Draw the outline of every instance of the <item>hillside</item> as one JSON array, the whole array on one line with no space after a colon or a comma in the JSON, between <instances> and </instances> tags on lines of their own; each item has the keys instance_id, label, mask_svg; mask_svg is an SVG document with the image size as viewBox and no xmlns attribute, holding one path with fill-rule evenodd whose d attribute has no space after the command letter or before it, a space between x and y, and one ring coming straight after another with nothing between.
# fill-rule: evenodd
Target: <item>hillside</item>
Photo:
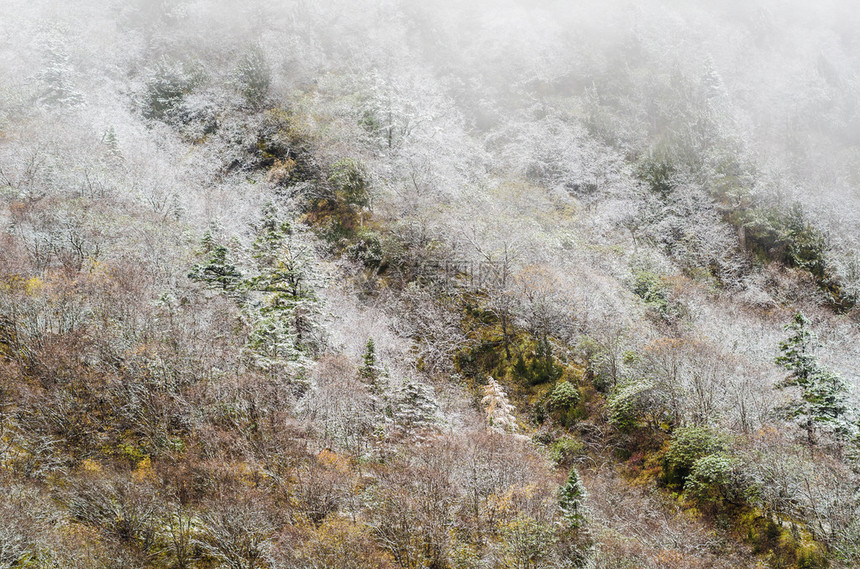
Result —
<instances>
[{"instance_id":1,"label":"hillside","mask_svg":"<svg viewBox=\"0 0 860 569\"><path fill-rule=\"evenodd\" d=\"M860 563L860 18L847 2L623 2L391 0L87 0L76 2L4 0L0 62L0 567L203 569L792 568L857 567Z\"/></svg>"}]
</instances>

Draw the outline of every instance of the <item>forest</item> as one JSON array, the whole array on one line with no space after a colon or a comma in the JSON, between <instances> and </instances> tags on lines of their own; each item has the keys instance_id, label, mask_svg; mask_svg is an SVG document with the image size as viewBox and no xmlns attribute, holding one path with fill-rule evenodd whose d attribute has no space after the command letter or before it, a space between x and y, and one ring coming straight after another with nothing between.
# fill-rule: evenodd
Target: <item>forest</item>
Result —
<instances>
[{"instance_id":1,"label":"forest","mask_svg":"<svg viewBox=\"0 0 860 569\"><path fill-rule=\"evenodd\" d=\"M0 569L848 569L860 566L860 15L848 0L318 0L1 0L0 5Z\"/></svg>"}]
</instances>

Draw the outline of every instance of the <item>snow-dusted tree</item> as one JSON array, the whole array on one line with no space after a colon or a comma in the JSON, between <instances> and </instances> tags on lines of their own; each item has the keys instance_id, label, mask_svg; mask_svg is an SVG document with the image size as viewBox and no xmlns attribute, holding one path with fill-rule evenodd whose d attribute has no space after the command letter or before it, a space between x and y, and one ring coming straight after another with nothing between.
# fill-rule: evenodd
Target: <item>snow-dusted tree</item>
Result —
<instances>
[{"instance_id":1,"label":"snow-dusted tree","mask_svg":"<svg viewBox=\"0 0 860 569\"><path fill-rule=\"evenodd\" d=\"M378 383L381 373L377 360L374 340L371 336L367 341L362 359L362 364L359 370L359 374L361 378L368 386L373 391L378 391L380 387Z\"/></svg>"},{"instance_id":2,"label":"snow-dusted tree","mask_svg":"<svg viewBox=\"0 0 860 569\"><path fill-rule=\"evenodd\" d=\"M44 64L38 75L38 79L42 85L42 90L39 96L39 102L50 105L73 106L83 102L83 96L74 87L72 79L73 71L69 61L69 56L65 41L59 30L52 30L43 41L42 49L43 49Z\"/></svg>"},{"instance_id":3,"label":"snow-dusted tree","mask_svg":"<svg viewBox=\"0 0 860 569\"><path fill-rule=\"evenodd\" d=\"M300 407L307 418L311 419L319 431L327 445L337 448L343 448L360 455L366 452L375 431L382 422L381 407L379 400L362 380L354 365L347 357L327 355L320 359L313 371L313 389L302 399Z\"/></svg>"},{"instance_id":4,"label":"snow-dusted tree","mask_svg":"<svg viewBox=\"0 0 860 569\"><path fill-rule=\"evenodd\" d=\"M579 475L575 468L571 468L568 479L564 485L559 488L559 507L561 508L563 517L569 524L571 529L578 529L585 523L585 508L584 504L586 496L586 490L580 479Z\"/></svg>"},{"instance_id":5,"label":"snow-dusted tree","mask_svg":"<svg viewBox=\"0 0 860 569\"><path fill-rule=\"evenodd\" d=\"M776 387L780 389L794 387L799 389L799 396L778 410L786 419L795 420L806 430L809 444L813 443L816 429L820 426L826 426L837 435L845 431L845 416L848 410L846 397L847 389L840 377L821 367L815 354L818 343L817 337L810 327L809 320L799 311L785 328L790 334L788 339L780 343L781 354L774 360L791 373Z\"/></svg>"},{"instance_id":6,"label":"snow-dusted tree","mask_svg":"<svg viewBox=\"0 0 860 569\"><path fill-rule=\"evenodd\" d=\"M241 58L235 72L235 78L238 88L252 109L257 109L264 103L269 91L272 77L272 71L264 52L261 47L255 45L246 51Z\"/></svg>"},{"instance_id":7,"label":"snow-dusted tree","mask_svg":"<svg viewBox=\"0 0 860 569\"><path fill-rule=\"evenodd\" d=\"M431 394L429 394L427 388L411 379L406 379L396 395L395 419L398 424L408 427L419 427L426 426L432 423L438 407Z\"/></svg>"},{"instance_id":8,"label":"snow-dusted tree","mask_svg":"<svg viewBox=\"0 0 860 569\"><path fill-rule=\"evenodd\" d=\"M202 240L202 249L201 254L205 256L203 262L193 266L188 276L193 280L205 283L209 288L218 288L227 293L234 293L241 282L242 275L233 264L229 262L228 257L229 252L226 247L215 242L211 230L207 230Z\"/></svg>"},{"instance_id":9,"label":"snow-dusted tree","mask_svg":"<svg viewBox=\"0 0 860 569\"><path fill-rule=\"evenodd\" d=\"M489 376L487 385L484 388L484 396L481 401L482 405L485 407L488 424L490 428L502 431L512 431L516 429L516 418L514 415L515 408L509 401L507 396L501 385L493 378Z\"/></svg>"},{"instance_id":10,"label":"snow-dusted tree","mask_svg":"<svg viewBox=\"0 0 860 569\"><path fill-rule=\"evenodd\" d=\"M253 246L259 273L246 281L247 288L261 296L250 306L253 330L249 338L249 346L259 357L257 361L267 368L279 363L293 362L303 368L305 358L320 346L319 329L317 322L320 302L315 291L319 278L309 237L300 227L280 219L277 210L270 206L266 211L259 235Z\"/></svg>"}]
</instances>

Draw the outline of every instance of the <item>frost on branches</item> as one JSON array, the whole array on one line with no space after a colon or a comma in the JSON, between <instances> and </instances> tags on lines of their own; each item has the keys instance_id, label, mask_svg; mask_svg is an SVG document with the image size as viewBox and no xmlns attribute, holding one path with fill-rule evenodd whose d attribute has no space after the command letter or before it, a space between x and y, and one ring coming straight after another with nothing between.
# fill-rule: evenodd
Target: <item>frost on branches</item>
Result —
<instances>
[{"instance_id":1,"label":"frost on branches","mask_svg":"<svg viewBox=\"0 0 860 569\"><path fill-rule=\"evenodd\" d=\"M481 402L486 410L488 424L490 428L504 432L513 432L516 428L516 419L514 415L514 406L510 403L506 394L503 389L494 378L489 377L487 385L484 388L484 396Z\"/></svg>"}]
</instances>

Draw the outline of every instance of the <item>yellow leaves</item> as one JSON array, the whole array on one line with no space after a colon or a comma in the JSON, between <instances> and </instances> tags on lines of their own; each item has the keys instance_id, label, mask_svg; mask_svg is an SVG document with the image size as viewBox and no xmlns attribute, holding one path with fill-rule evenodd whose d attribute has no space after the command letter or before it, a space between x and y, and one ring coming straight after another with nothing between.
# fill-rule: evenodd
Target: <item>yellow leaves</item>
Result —
<instances>
[{"instance_id":1,"label":"yellow leaves","mask_svg":"<svg viewBox=\"0 0 860 569\"><path fill-rule=\"evenodd\" d=\"M266 175L266 181L276 185L280 184L289 179L290 176L296 166L296 162L288 157L283 159L275 160L274 164L268 171Z\"/></svg>"},{"instance_id":2,"label":"yellow leaves","mask_svg":"<svg viewBox=\"0 0 860 569\"><path fill-rule=\"evenodd\" d=\"M45 283L38 277L34 277L28 278L24 285L24 290L26 294L31 295L35 295L42 291L45 285Z\"/></svg>"},{"instance_id":3,"label":"yellow leaves","mask_svg":"<svg viewBox=\"0 0 860 569\"><path fill-rule=\"evenodd\" d=\"M86 473L95 475L100 474L103 470L101 464L94 460L90 459L86 459L82 461L81 468Z\"/></svg>"},{"instance_id":4,"label":"yellow leaves","mask_svg":"<svg viewBox=\"0 0 860 569\"><path fill-rule=\"evenodd\" d=\"M532 264L523 268L515 277L517 283L529 299L536 298L542 299L552 295L562 287L558 278L552 269L546 265Z\"/></svg>"},{"instance_id":5,"label":"yellow leaves","mask_svg":"<svg viewBox=\"0 0 860 569\"><path fill-rule=\"evenodd\" d=\"M682 338L674 338L664 337L653 341L644 348L644 351L660 353L678 349L684 346L688 341Z\"/></svg>"},{"instance_id":6,"label":"yellow leaves","mask_svg":"<svg viewBox=\"0 0 860 569\"><path fill-rule=\"evenodd\" d=\"M132 463L137 464L148 456L141 447L133 443L121 443L118 447L117 454L122 458L131 462Z\"/></svg>"},{"instance_id":7,"label":"yellow leaves","mask_svg":"<svg viewBox=\"0 0 860 569\"><path fill-rule=\"evenodd\" d=\"M319 527L312 531L307 540L299 550L299 558L333 569L352 569L360 567L391 567L389 557L377 549L369 532L367 526L355 524L346 519L335 517L327 517Z\"/></svg>"},{"instance_id":8,"label":"yellow leaves","mask_svg":"<svg viewBox=\"0 0 860 569\"><path fill-rule=\"evenodd\" d=\"M351 462L349 458L338 454L328 449L325 449L316 457L320 464L328 469L332 469L343 475L349 474L351 470Z\"/></svg>"},{"instance_id":9,"label":"yellow leaves","mask_svg":"<svg viewBox=\"0 0 860 569\"><path fill-rule=\"evenodd\" d=\"M38 277L34 276L28 278L22 275L13 274L0 281L0 291L7 293L17 293L29 296L36 296L46 287L46 283Z\"/></svg>"},{"instance_id":10,"label":"yellow leaves","mask_svg":"<svg viewBox=\"0 0 860 569\"><path fill-rule=\"evenodd\" d=\"M79 544L77 545L89 544L90 546L100 544L102 541L101 536L97 530L83 524L75 523L71 523L60 526L59 530L62 540L66 544Z\"/></svg>"},{"instance_id":11,"label":"yellow leaves","mask_svg":"<svg viewBox=\"0 0 860 569\"><path fill-rule=\"evenodd\" d=\"M27 288L26 283L29 281L22 275L13 274L0 281L0 291L7 294L25 292L26 294Z\"/></svg>"},{"instance_id":12,"label":"yellow leaves","mask_svg":"<svg viewBox=\"0 0 860 569\"><path fill-rule=\"evenodd\" d=\"M674 567L680 567L684 566L687 559L685 555L680 552L675 550L664 549L656 553L655 560L659 566Z\"/></svg>"},{"instance_id":13,"label":"yellow leaves","mask_svg":"<svg viewBox=\"0 0 860 569\"><path fill-rule=\"evenodd\" d=\"M150 457L148 456L141 460L138 464L132 475L134 480L138 483L149 482L156 482L157 478L154 470L152 466Z\"/></svg>"},{"instance_id":14,"label":"yellow leaves","mask_svg":"<svg viewBox=\"0 0 860 569\"><path fill-rule=\"evenodd\" d=\"M536 502L543 502L546 498L546 489L532 483L524 486L513 485L508 487L505 491L499 494L492 494L487 501L489 509L490 509L501 515L510 514L515 514L525 509Z\"/></svg>"},{"instance_id":15,"label":"yellow leaves","mask_svg":"<svg viewBox=\"0 0 860 569\"><path fill-rule=\"evenodd\" d=\"M261 469L257 466L251 463L244 461L238 461L232 464L232 469L238 481L243 485L250 488L258 486L264 475Z\"/></svg>"}]
</instances>

